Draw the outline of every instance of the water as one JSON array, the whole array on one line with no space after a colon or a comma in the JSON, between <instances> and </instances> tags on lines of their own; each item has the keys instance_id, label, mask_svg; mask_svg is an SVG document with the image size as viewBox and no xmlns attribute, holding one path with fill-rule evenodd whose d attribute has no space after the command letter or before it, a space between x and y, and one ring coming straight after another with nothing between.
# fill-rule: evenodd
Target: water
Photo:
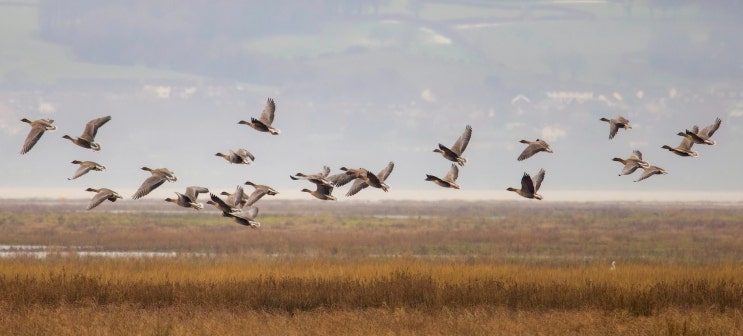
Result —
<instances>
[{"instance_id":1,"label":"water","mask_svg":"<svg viewBox=\"0 0 743 336\"><path fill-rule=\"evenodd\" d=\"M209 257L207 253L180 252L170 251L104 251L98 250L94 247L75 246L69 247L38 245L0 245L0 258L6 259L11 258L24 258L22 257L42 259L50 257L67 257L71 256L82 257L123 258L165 258L188 257Z\"/></svg>"}]
</instances>

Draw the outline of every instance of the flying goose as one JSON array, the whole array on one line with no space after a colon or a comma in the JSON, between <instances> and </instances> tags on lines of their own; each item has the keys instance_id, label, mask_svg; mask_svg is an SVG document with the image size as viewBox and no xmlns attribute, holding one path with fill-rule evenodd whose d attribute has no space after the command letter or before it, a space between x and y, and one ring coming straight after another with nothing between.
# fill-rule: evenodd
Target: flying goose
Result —
<instances>
[{"instance_id":1,"label":"flying goose","mask_svg":"<svg viewBox=\"0 0 743 336\"><path fill-rule=\"evenodd\" d=\"M619 176L632 174L637 168L646 167L650 164L642 160L642 153L638 150L634 150L632 155L625 159L620 158L616 157L611 160L615 161L620 162L625 166Z\"/></svg>"},{"instance_id":2,"label":"flying goose","mask_svg":"<svg viewBox=\"0 0 743 336\"><path fill-rule=\"evenodd\" d=\"M205 203L212 205L220 211L222 212L222 216L229 217L230 214L235 213L241 212L241 209L233 207L233 206L227 203L216 195L210 193L210 200Z\"/></svg>"},{"instance_id":3,"label":"flying goose","mask_svg":"<svg viewBox=\"0 0 743 336\"><path fill-rule=\"evenodd\" d=\"M684 137L696 144L714 145L717 143L709 138L717 131L721 124L721 119L717 117L714 123L704 128L700 131L697 125L694 125L691 131L687 129L683 132L677 134Z\"/></svg>"},{"instance_id":4,"label":"flying goose","mask_svg":"<svg viewBox=\"0 0 743 336\"><path fill-rule=\"evenodd\" d=\"M466 125L464 132L462 134L456 141L451 148L449 148L440 143L438 145L439 148L433 150L433 151L441 154L445 158L462 166L466 165L467 159L462 156L470 140L472 132L472 129L470 125Z\"/></svg>"},{"instance_id":5,"label":"flying goose","mask_svg":"<svg viewBox=\"0 0 743 336\"><path fill-rule=\"evenodd\" d=\"M646 167L641 167L644 171L638 180L633 181L638 182L643 180L654 175L661 175L668 174L668 172L661 168L653 165L650 165Z\"/></svg>"},{"instance_id":6,"label":"flying goose","mask_svg":"<svg viewBox=\"0 0 743 336\"><path fill-rule=\"evenodd\" d=\"M382 189L383 191L387 192L389 188L385 181L392 171L394 167L394 162L389 162L387 166L376 175L365 169L361 168L357 170L348 170L346 174L357 176L353 184L347 192L345 196L352 196L369 186Z\"/></svg>"},{"instance_id":7,"label":"flying goose","mask_svg":"<svg viewBox=\"0 0 743 336\"><path fill-rule=\"evenodd\" d=\"M99 171L105 171L106 167L105 166L92 161L84 161L74 160L70 163L79 165L79 167L71 178L68 178L68 180L73 180L87 173L92 170Z\"/></svg>"},{"instance_id":8,"label":"flying goose","mask_svg":"<svg viewBox=\"0 0 743 336\"><path fill-rule=\"evenodd\" d=\"M95 142L95 137L97 134L98 129L110 120L111 120L111 116L106 116L100 118L94 119L90 121L86 124L85 128L81 136L74 138L64 134L63 138L71 140L75 144L81 147L91 149L94 151L101 151L102 145Z\"/></svg>"},{"instance_id":9,"label":"flying goose","mask_svg":"<svg viewBox=\"0 0 743 336\"><path fill-rule=\"evenodd\" d=\"M247 200L245 197L244 190L242 186L238 185L234 193L222 192L220 194L228 197L223 201L233 209L231 212L238 211L246 205Z\"/></svg>"},{"instance_id":10,"label":"flying goose","mask_svg":"<svg viewBox=\"0 0 743 336\"><path fill-rule=\"evenodd\" d=\"M173 172L166 168L162 168L152 169L147 167L143 167L140 169L151 172L151 176L146 179L141 185L137 191L133 194L132 199L138 199L148 194L153 190L160 186L166 181L173 182L177 181L177 177L175 176Z\"/></svg>"},{"instance_id":11,"label":"flying goose","mask_svg":"<svg viewBox=\"0 0 743 336\"><path fill-rule=\"evenodd\" d=\"M31 150L41 137L45 131L53 131L57 130L57 127L51 124L55 121L52 119L39 119L32 121L28 119L24 118L20 120L29 124L31 128L25 140L22 148L20 153L24 154Z\"/></svg>"},{"instance_id":12,"label":"flying goose","mask_svg":"<svg viewBox=\"0 0 743 336\"><path fill-rule=\"evenodd\" d=\"M459 170L456 164L452 164L450 170L444 178L440 178L432 175L426 174L426 181L432 181L436 184L440 186L445 188L449 188L460 189L460 186L455 182L457 179Z\"/></svg>"},{"instance_id":13,"label":"flying goose","mask_svg":"<svg viewBox=\"0 0 743 336\"><path fill-rule=\"evenodd\" d=\"M671 147L668 145L664 145L660 148L666 149L677 155L687 157L696 157L699 155L697 151L692 151L691 148L694 143L689 139L685 137L677 147Z\"/></svg>"},{"instance_id":14,"label":"flying goose","mask_svg":"<svg viewBox=\"0 0 743 336\"><path fill-rule=\"evenodd\" d=\"M613 139L616 134L620 128L629 129L633 128L629 124L629 120L622 116L618 116L617 118L612 119L604 118L600 118L600 120L609 123L610 129L609 135L609 139Z\"/></svg>"},{"instance_id":15,"label":"flying goose","mask_svg":"<svg viewBox=\"0 0 743 336\"><path fill-rule=\"evenodd\" d=\"M225 159L229 162L235 164L249 164L256 159L250 152L243 148L240 148L236 151L230 150L228 154L220 153L216 153L215 156L221 157Z\"/></svg>"},{"instance_id":16,"label":"flying goose","mask_svg":"<svg viewBox=\"0 0 743 336\"><path fill-rule=\"evenodd\" d=\"M261 226L260 222L256 221L255 219L258 213L258 207L249 207L246 211L238 212L223 212L223 216L230 217L237 223L241 225L247 226L253 229L257 229Z\"/></svg>"},{"instance_id":17,"label":"flying goose","mask_svg":"<svg viewBox=\"0 0 743 336\"><path fill-rule=\"evenodd\" d=\"M529 158L535 154L542 151L550 153L554 153L547 142L541 139L536 139L535 141L521 140L520 139L520 143L529 144L522 152L517 159L518 161L522 161Z\"/></svg>"},{"instance_id":18,"label":"flying goose","mask_svg":"<svg viewBox=\"0 0 743 336\"><path fill-rule=\"evenodd\" d=\"M271 195L271 196L279 194L278 193L278 191L266 185L256 184L250 181L247 181L243 184L253 186L255 190L260 190L265 191L267 195Z\"/></svg>"},{"instance_id":19,"label":"flying goose","mask_svg":"<svg viewBox=\"0 0 743 336\"><path fill-rule=\"evenodd\" d=\"M528 173L524 173L521 180L521 189L517 189L510 187L507 188L508 191L513 191L522 196L526 198L533 199L542 200L542 196L536 193L539 191L540 187L545 175L545 170L541 169L536 176L537 177L532 178Z\"/></svg>"},{"instance_id":20,"label":"flying goose","mask_svg":"<svg viewBox=\"0 0 743 336\"><path fill-rule=\"evenodd\" d=\"M185 194L175 192L178 197L174 199L170 198L166 198L165 201L174 203L180 206L189 208L193 208L197 210L203 209L203 204L196 202L199 193L206 193L210 191L207 188L195 186L191 186L186 188Z\"/></svg>"},{"instance_id":21,"label":"flying goose","mask_svg":"<svg viewBox=\"0 0 743 336\"><path fill-rule=\"evenodd\" d=\"M91 210L103 202L103 201L108 200L114 202L119 198L123 197L111 189L105 188L96 189L92 188L87 188L86 191L92 192L96 193L91 200L86 210Z\"/></svg>"},{"instance_id":22,"label":"flying goose","mask_svg":"<svg viewBox=\"0 0 743 336\"><path fill-rule=\"evenodd\" d=\"M268 98L265 106L261 114L260 118L251 118L250 123L244 120L240 120L237 124L244 124L249 126L259 131L264 132L268 132L273 135L277 135L281 131L271 126L274 119L275 110L276 108L274 100L272 98Z\"/></svg>"},{"instance_id":23,"label":"flying goose","mask_svg":"<svg viewBox=\"0 0 743 336\"><path fill-rule=\"evenodd\" d=\"M329 184L326 184L319 181L313 181L316 186L316 190L312 190L305 188L300 191L309 193L316 198L322 200L337 200L332 194L334 187Z\"/></svg>"},{"instance_id":24,"label":"flying goose","mask_svg":"<svg viewBox=\"0 0 743 336\"><path fill-rule=\"evenodd\" d=\"M328 185L331 185L331 182L327 178L330 172L330 168L327 166L323 166L323 170L321 172L313 174L309 174L297 173L292 176L291 174L290 177L293 181L294 180L304 179L314 183L320 183Z\"/></svg>"}]
</instances>

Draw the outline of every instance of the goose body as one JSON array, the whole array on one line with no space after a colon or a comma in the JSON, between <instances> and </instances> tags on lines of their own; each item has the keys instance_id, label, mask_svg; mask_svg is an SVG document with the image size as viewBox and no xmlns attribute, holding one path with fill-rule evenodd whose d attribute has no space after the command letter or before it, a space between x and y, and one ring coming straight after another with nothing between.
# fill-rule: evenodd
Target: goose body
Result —
<instances>
[{"instance_id":1,"label":"goose body","mask_svg":"<svg viewBox=\"0 0 743 336\"><path fill-rule=\"evenodd\" d=\"M56 131L57 127L51 124L55 121L52 119L39 119L32 121L28 119L24 118L20 120L29 124L31 128L25 140L20 153L24 154L31 150L33 147L39 140L46 131Z\"/></svg>"},{"instance_id":2,"label":"goose body","mask_svg":"<svg viewBox=\"0 0 743 336\"><path fill-rule=\"evenodd\" d=\"M249 126L256 130L263 132L267 132L273 135L278 135L280 132L280 130L273 127L272 125L274 118L276 107L274 100L272 98L268 98L265 106L259 118L251 118L251 121L240 120L237 124L244 124Z\"/></svg>"},{"instance_id":3,"label":"goose body","mask_svg":"<svg viewBox=\"0 0 743 336\"><path fill-rule=\"evenodd\" d=\"M65 135L62 137L71 141L75 144L81 147L91 149L94 151L101 151L102 145L95 142L95 138L97 134L98 129L106 123L111 120L111 116L106 116L101 118L93 119L87 123L83 132L79 137L72 137L68 135Z\"/></svg>"},{"instance_id":4,"label":"goose body","mask_svg":"<svg viewBox=\"0 0 743 336\"><path fill-rule=\"evenodd\" d=\"M177 177L175 176L173 172L166 168L162 168L152 169L147 167L143 167L140 169L151 172L151 176L146 179L132 196L133 199L138 199L145 196L165 182L173 182L177 181Z\"/></svg>"},{"instance_id":5,"label":"goose body","mask_svg":"<svg viewBox=\"0 0 743 336\"><path fill-rule=\"evenodd\" d=\"M229 162L235 164L249 164L256 159L248 150L241 148L236 151L230 150L228 154L220 153L216 153L215 155L223 158Z\"/></svg>"},{"instance_id":6,"label":"goose body","mask_svg":"<svg viewBox=\"0 0 743 336\"><path fill-rule=\"evenodd\" d=\"M305 188L300 191L305 192L310 194L316 198L322 200L337 200L332 194L334 187L329 184L326 184L318 181L314 182L316 186L316 190L312 190Z\"/></svg>"},{"instance_id":7,"label":"goose body","mask_svg":"<svg viewBox=\"0 0 743 336\"><path fill-rule=\"evenodd\" d=\"M92 188L87 188L86 191L92 192L96 193L91 200L86 210L90 210L101 204L103 201L108 200L114 202L119 199L123 197L111 189L105 188L96 189Z\"/></svg>"},{"instance_id":8,"label":"goose body","mask_svg":"<svg viewBox=\"0 0 743 336\"><path fill-rule=\"evenodd\" d=\"M533 179L528 173L524 173L521 180L521 188L519 189L508 187L507 190L515 192L521 196L526 198L533 199L542 200L542 196L537 193L540 188L545 175L545 170L541 169Z\"/></svg>"},{"instance_id":9,"label":"goose body","mask_svg":"<svg viewBox=\"0 0 743 336\"><path fill-rule=\"evenodd\" d=\"M621 163L625 166L619 176L632 174L636 170L641 167L647 167L649 164L645 161L642 160L642 153L638 150L634 150L632 155L626 159L616 157L611 160L616 161Z\"/></svg>"},{"instance_id":10,"label":"goose body","mask_svg":"<svg viewBox=\"0 0 743 336\"><path fill-rule=\"evenodd\" d=\"M90 170L99 171L105 171L106 167L105 166L92 161L84 161L74 160L70 163L79 165L79 167L71 178L68 178L68 180L73 180L83 175L87 174Z\"/></svg>"},{"instance_id":11,"label":"goose body","mask_svg":"<svg viewBox=\"0 0 743 336\"><path fill-rule=\"evenodd\" d=\"M377 174L375 174L363 168L353 170L349 169L346 173L352 176L355 176L354 182L347 192L345 196L352 196L369 186L381 189L386 192L391 188L385 182L388 177L394 168L394 162L389 162L388 165Z\"/></svg>"},{"instance_id":12,"label":"goose body","mask_svg":"<svg viewBox=\"0 0 743 336\"><path fill-rule=\"evenodd\" d=\"M520 140L520 142L528 145L522 152L517 159L518 161L522 161L531 157L537 153L542 152L553 153L552 149L547 142L541 139L537 139L534 141Z\"/></svg>"},{"instance_id":13,"label":"goose body","mask_svg":"<svg viewBox=\"0 0 743 336\"><path fill-rule=\"evenodd\" d=\"M632 129L631 125L629 124L629 120L622 116L618 116L617 118L612 119L604 118L600 118L600 120L608 123L610 128L609 131L609 139L613 139L617 133L619 129Z\"/></svg>"},{"instance_id":14,"label":"goose body","mask_svg":"<svg viewBox=\"0 0 743 336\"><path fill-rule=\"evenodd\" d=\"M694 143L688 138L684 137L681 142L677 147L671 147L668 145L664 145L660 148L666 149L675 154L680 156L687 157L696 157L699 155L698 152L691 150Z\"/></svg>"},{"instance_id":15,"label":"goose body","mask_svg":"<svg viewBox=\"0 0 743 336\"><path fill-rule=\"evenodd\" d=\"M178 198L166 198L165 201L175 203L175 204L183 207L192 208L199 210L203 209L203 204L197 202L198 195L201 193L205 193L209 192L207 188L195 186L187 187L185 193L175 192Z\"/></svg>"},{"instance_id":16,"label":"goose body","mask_svg":"<svg viewBox=\"0 0 743 336\"><path fill-rule=\"evenodd\" d=\"M293 180L297 180L304 179L314 183L321 183L327 185L331 185L331 182L327 178L330 172L330 168L327 166L323 166L323 171L313 174L297 173L289 176Z\"/></svg>"},{"instance_id":17,"label":"goose body","mask_svg":"<svg viewBox=\"0 0 743 336\"><path fill-rule=\"evenodd\" d=\"M466 165L467 159L462 156L470 140L472 132L472 129L470 125L467 125L464 131L452 146L451 148L445 146L439 143L438 146L439 148L433 150L433 151L441 154L446 159L456 163L461 166Z\"/></svg>"},{"instance_id":18,"label":"goose body","mask_svg":"<svg viewBox=\"0 0 743 336\"><path fill-rule=\"evenodd\" d=\"M456 164L452 164L450 170L444 178L440 178L432 175L426 175L426 181L432 181L436 184L440 186L445 188L449 188L460 189L460 186L456 182L458 175L459 170Z\"/></svg>"}]
</instances>

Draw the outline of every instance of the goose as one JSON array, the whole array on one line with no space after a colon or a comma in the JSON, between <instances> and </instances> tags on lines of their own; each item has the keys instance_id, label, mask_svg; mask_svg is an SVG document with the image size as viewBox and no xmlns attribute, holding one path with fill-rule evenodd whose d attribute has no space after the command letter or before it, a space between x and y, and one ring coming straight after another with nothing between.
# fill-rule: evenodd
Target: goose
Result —
<instances>
[{"instance_id":1,"label":"goose","mask_svg":"<svg viewBox=\"0 0 743 336\"><path fill-rule=\"evenodd\" d=\"M195 186L191 186L186 188L186 190L184 194L175 191L177 198L166 198L165 201L174 203L180 206L189 208L193 208L197 210L203 209L203 204L196 202L199 193L206 193L210 191L207 188Z\"/></svg>"},{"instance_id":2,"label":"goose","mask_svg":"<svg viewBox=\"0 0 743 336\"><path fill-rule=\"evenodd\" d=\"M279 192L272 188L266 185L256 184L250 181L247 181L243 184L253 186L255 190L260 190L265 191L267 195L269 195L273 196L278 194Z\"/></svg>"},{"instance_id":3,"label":"goose","mask_svg":"<svg viewBox=\"0 0 743 336\"><path fill-rule=\"evenodd\" d=\"M234 193L223 192L219 194L228 197L224 202L228 205L234 210L231 211L238 211L246 205L247 200L245 197L244 190L242 186L238 185Z\"/></svg>"},{"instance_id":4,"label":"goose","mask_svg":"<svg viewBox=\"0 0 743 336\"><path fill-rule=\"evenodd\" d=\"M721 124L721 119L717 117L714 123L704 128L700 131L697 125L694 125L691 131L687 129L685 132L680 132L677 134L684 137L696 144L715 145L716 141L709 139L719 128Z\"/></svg>"},{"instance_id":5,"label":"goose","mask_svg":"<svg viewBox=\"0 0 743 336\"><path fill-rule=\"evenodd\" d=\"M86 210L91 210L106 200L113 202L123 197L111 189L105 188L96 189L92 188L87 188L86 191L92 192L96 193L91 200Z\"/></svg>"},{"instance_id":6,"label":"goose","mask_svg":"<svg viewBox=\"0 0 743 336\"><path fill-rule=\"evenodd\" d=\"M244 124L249 126L259 131L264 132L268 132L273 135L278 135L281 131L271 126L274 119L275 110L276 108L274 100L272 98L268 98L265 106L259 118L251 118L250 122L244 120L240 120L237 124Z\"/></svg>"},{"instance_id":7,"label":"goose","mask_svg":"<svg viewBox=\"0 0 743 336\"><path fill-rule=\"evenodd\" d=\"M101 151L102 145L95 142L95 137L97 134L98 129L110 120L111 120L111 116L106 116L100 118L94 119L90 121L86 124L85 128L81 136L74 138L64 134L63 138L68 139L78 146L85 148L91 149L94 151Z\"/></svg>"},{"instance_id":8,"label":"goose","mask_svg":"<svg viewBox=\"0 0 743 336\"><path fill-rule=\"evenodd\" d=\"M256 221L255 219L258 213L258 207L249 207L246 211L240 212L223 213L223 216L230 217L237 223L241 225L247 226L253 229L257 229L261 226L260 222Z\"/></svg>"},{"instance_id":9,"label":"goose","mask_svg":"<svg viewBox=\"0 0 743 336\"><path fill-rule=\"evenodd\" d=\"M439 148L433 150L433 151L441 154L446 159L456 163L461 166L463 166L467 163L467 159L462 156L470 140L472 132L472 127L467 124L464 131L452 146L453 147L449 148L440 143L438 145Z\"/></svg>"},{"instance_id":10,"label":"goose","mask_svg":"<svg viewBox=\"0 0 743 336\"><path fill-rule=\"evenodd\" d=\"M644 171L640 178L639 179L634 181L634 182L638 182L650 177L654 175L663 175L668 174L668 172L661 168L653 165L650 165L646 167L641 167Z\"/></svg>"},{"instance_id":11,"label":"goose","mask_svg":"<svg viewBox=\"0 0 743 336\"><path fill-rule=\"evenodd\" d=\"M698 152L690 150L694 143L692 141L685 137L677 147L671 147L668 145L664 145L660 148L666 149L677 155L685 157L698 157Z\"/></svg>"},{"instance_id":12,"label":"goose","mask_svg":"<svg viewBox=\"0 0 743 336\"><path fill-rule=\"evenodd\" d=\"M346 194L347 197L352 196L369 186L381 189L386 192L391 188L385 182L385 181L392 171L394 167L394 162L389 162L387 166L376 175L366 169L350 170L346 172L349 173L349 171L358 173L358 177L354 180L354 184L349 189Z\"/></svg>"},{"instance_id":13,"label":"goose","mask_svg":"<svg viewBox=\"0 0 743 336\"><path fill-rule=\"evenodd\" d=\"M547 142L541 139L537 139L534 141L520 140L520 142L528 145L522 152L517 159L518 161L522 161L529 158L539 152L543 151L549 153L553 153L552 149Z\"/></svg>"},{"instance_id":14,"label":"goose","mask_svg":"<svg viewBox=\"0 0 743 336\"><path fill-rule=\"evenodd\" d=\"M600 118L600 120L609 123L610 129L609 135L609 139L613 139L617 133L620 128L629 129L633 128L629 124L629 120L622 116L618 116L617 118L612 119L604 118Z\"/></svg>"},{"instance_id":15,"label":"goose","mask_svg":"<svg viewBox=\"0 0 743 336\"><path fill-rule=\"evenodd\" d=\"M326 184L319 181L313 181L316 185L316 190L312 190L305 188L300 191L305 192L310 194L316 198L322 200L337 200L332 194L334 187L329 184Z\"/></svg>"},{"instance_id":16,"label":"goose","mask_svg":"<svg viewBox=\"0 0 743 336\"><path fill-rule=\"evenodd\" d=\"M632 174L638 168L642 167L646 167L650 164L642 160L642 153L638 150L634 150L632 155L626 159L616 157L611 160L615 161L620 162L625 166L619 176Z\"/></svg>"},{"instance_id":17,"label":"goose","mask_svg":"<svg viewBox=\"0 0 743 336\"><path fill-rule=\"evenodd\" d=\"M39 119L32 121L26 118L20 120L29 124L31 128L25 140L21 150L20 154L25 154L30 151L46 131L56 131L57 127L51 124L55 121L52 119Z\"/></svg>"},{"instance_id":18,"label":"goose","mask_svg":"<svg viewBox=\"0 0 743 336\"><path fill-rule=\"evenodd\" d=\"M294 176L290 175L291 180L295 180L304 179L314 183L321 183L327 185L331 185L331 182L327 178L330 172L330 168L327 166L323 166L323 170L321 172L313 174L309 174L309 175L301 173L296 173Z\"/></svg>"},{"instance_id":19,"label":"goose","mask_svg":"<svg viewBox=\"0 0 743 336\"><path fill-rule=\"evenodd\" d=\"M74 160L70 163L79 165L79 167L71 178L68 178L68 180L73 180L83 175L87 174L90 170L99 171L106 171L106 166L97 163L92 161L84 161Z\"/></svg>"},{"instance_id":20,"label":"goose","mask_svg":"<svg viewBox=\"0 0 743 336\"><path fill-rule=\"evenodd\" d=\"M172 182L178 181L176 177L173 172L166 168L162 168L152 169L147 167L143 167L140 169L151 172L151 176L146 179L141 185L137 191L133 194L132 199L138 199L148 194L153 190L162 185L165 181Z\"/></svg>"},{"instance_id":21,"label":"goose","mask_svg":"<svg viewBox=\"0 0 743 336\"><path fill-rule=\"evenodd\" d=\"M440 178L432 175L427 174L425 181L432 181L436 184L440 186L445 188L449 188L460 189L460 186L455 182L457 179L459 170L456 164L452 164L450 170L444 178Z\"/></svg>"},{"instance_id":22,"label":"goose","mask_svg":"<svg viewBox=\"0 0 743 336\"><path fill-rule=\"evenodd\" d=\"M229 217L230 214L235 213L241 212L241 209L236 208L232 206L225 201L220 198L212 193L210 193L210 200L205 203L212 205L217 209L222 212L222 216Z\"/></svg>"},{"instance_id":23,"label":"goose","mask_svg":"<svg viewBox=\"0 0 743 336\"><path fill-rule=\"evenodd\" d=\"M545 175L545 170L541 169L536 176L537 177L532 178L528 173L524 173L521 180L521 189L517 189L510 187L507 188L508 191L513 191L525 198L533 199L542 200L543 197L537 193L540 188Z\"/></svg>"},{"instance_id":24,"label":"goose","mask_svg":"<svg viewBox=\"0 0 743 336\"><path fill-rule=\"evenodd\" d=\"M243 148L240 148L236 151L230 150L228 154L220 153L216 153L215 156L221 157L225 159L229 162L235 164L249 164L256 159L250 152Z\"/></svg>"}]
</instances>

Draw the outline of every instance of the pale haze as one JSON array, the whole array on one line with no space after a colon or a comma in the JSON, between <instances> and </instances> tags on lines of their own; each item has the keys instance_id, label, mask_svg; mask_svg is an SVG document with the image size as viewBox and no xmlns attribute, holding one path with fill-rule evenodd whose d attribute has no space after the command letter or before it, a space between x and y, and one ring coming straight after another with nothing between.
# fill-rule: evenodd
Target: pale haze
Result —
<instances>
[{"instance_id":1,"label":"pale haze","mask_svg":"<svg viewBox=\"0 0 743 336\"><path fill-rule=\"evenodd\" d=\"M149 175L139 167L167 167L179 177L177 183L165 183L144 199L162 199L195 184L219 193L247 181L273 186L281 192L276 198L310 198L298 191L312 186L305 181L292 181L287 175L319 172L325 164L336 174L341 166L379 171L392 160L396 167L388 179L389 193L371 187L348 199L345 186L335 189L339 202L353 200L402 199L508 199L534 203L504 189L519 186L522 173L536 174L542 167L547 173L540 192L544 201L637 200L701 200L743 202L743 44L743 5L736 1L508 1L474 2L446 1L187 1L26 1L0 3L0 152L0 198L87 198L86 188L110 187L128 198ZM459 190L447 190L424 180L426 173L443 177L452 163L433 151L441 143L450 147L468 125L473 127L473 136L464 154L469 163L459 169ZM712 124L719 117L723 124L713 137L715 146L694 145L699 157L680 157L660 147L664 145L676 146L682 141L677 132ZM622 165L611 158L627 158L637 148L649 163L666 169L669 174L634 182L642 172L620 177ZM79 136L88 120L108 115L113 119L99 129L96 139L103 147L99 153L73 145L63 135ZM28 154L19 154L30 127L19 119L54 118L58 131L46 133ZM274 126L282 131L279 136L259 132L237 122L259 116L269 96L277 105ZM526 146L518 140L546 139L555 153L539 153L524 161L515 160ZM243 147L257 157L251 165L234 165L213 154ZM71 160L91 160L108 166L105 172L91 172L75 180L68 180L78 167ZM634 128L621 131L610 141L608 125L599 118L627 117Z\"/></svg>"}]
</instances>

